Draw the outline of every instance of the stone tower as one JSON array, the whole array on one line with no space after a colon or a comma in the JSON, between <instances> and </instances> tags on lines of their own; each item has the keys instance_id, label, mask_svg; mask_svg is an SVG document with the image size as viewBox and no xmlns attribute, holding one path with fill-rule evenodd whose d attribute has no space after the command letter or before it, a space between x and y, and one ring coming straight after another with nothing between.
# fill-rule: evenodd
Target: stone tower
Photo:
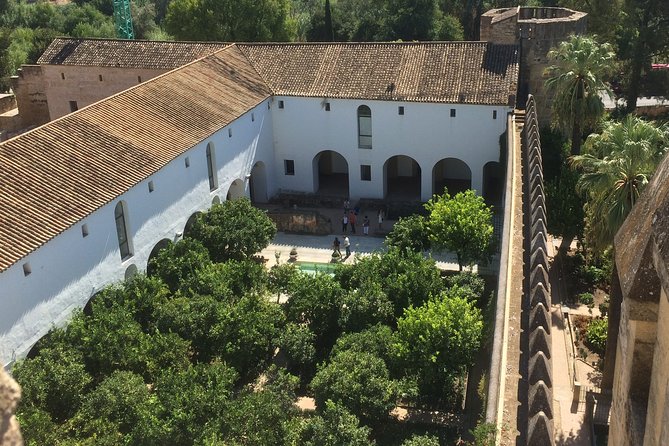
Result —
<instances>
[{"instance_id":1,"label":"stone tower","mask_svg":"<svg viewBox=\"0 0 669 446\"><path fill-rule=\"evenodd\" d=\"M528 93L533 94L536 100L539 121L543 125L550 123L550 100L545 93L544 84L546 77L544 73L545 69L552 64L548 59L547 55L550 49L566 39L570 34L583 34L586 30L586 13L571 10L566 8L548 7L518 7L512 8L492 9L481 16L480 31L481 40L496 43L510 44L515 43L520 45L520 73L518 97L518 104L525 104Z\"/></svg>"}]
</instances>

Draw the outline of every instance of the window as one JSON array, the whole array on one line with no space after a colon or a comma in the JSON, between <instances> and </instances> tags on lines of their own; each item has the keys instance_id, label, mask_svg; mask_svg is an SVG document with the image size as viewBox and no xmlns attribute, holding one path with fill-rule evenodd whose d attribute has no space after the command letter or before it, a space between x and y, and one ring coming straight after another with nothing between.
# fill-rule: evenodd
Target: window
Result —
<instances>
[{"instance_id":1,"label":"window","mask_svg":"<svg viewBox=\"0 0 669 446\"><path fill-rule=\"evenodd\" d=\"M65 74L63 73L61 73L61 79L65 80L63 79L65 79Z\"/></svg>"},{"instance_id":2,"label":"window","mask_svg":"<svg viewBox=\"0 0 669 446\"><path fill-rule=\"evenodd\" d=\"M99 81L102 82L103 81L103 77L100 73L99 77Z\"/></svg>"},{"instance_id":3,"label":"window","mask_svg":"<svg viewBox=\"0 0 669 446\"><path fill-rule=\"evenodd\" d=\"M115 220L119 247L122 260L124 260L132 256L130 241L128 235L127 214L124 201L120 201L115 208Z\"/></svg>"},{"instance_id":4,"label":"window","mask_svg":"<svg viewBox=\"0 0 669 446\"><path fill-rule=\"evenodd\" d=\"M142 83L142 78L143 77L139 76L138 76L137 80L138 78L138 83Z\"/></svg>"},{"instance_id":5,"label":"window","mask_svg":"<svg viewBox=\"0 0 669 446\"><path fill-rule=\"evenodd\" d=\"M371 181L371 165L361 165L360 168L361 181Z\"/></svg>"},{"instance_id":6,"label":"window","mask_svg":"<svg viewBox=\"0 0 669 446\"><path fill-rule=\"evenodd\" d=\"M456 117L456 109L450 109L450 117Z\"/></svg>"},{"instance_id":7,"label":"window","mask_svg":"<svg viewBox=\"0 0 669 446\"><path fill-rule=\"evenodd\" d=\"M494 109L492 115L493 119L497 119L497 111L495 110Z\"/></svg>"},{"instance_id":8,"label":"window","mask_svg":"<svg viewBox=\"0 0 669 446\"><path fill-rule=\"evenodd\" d=\"M189 157L185 157L184 162L185 162L185 166L186 168L190 167L190 161Z\"/></svg>"},{"instance_id":9,"label":"window","mask_svg":"<svg viewBox=\"0 0 669 446\"><path fill-rule=\"evenodd\" d=\"M330 111L330 104L331 103L327 102L325 104L325 111Z\"/></svg>"},{"instance_id":10,"label":"window","mask_svg":"<svg viewBox=\"0 0 669 446\"><path fill-rule=\"evenodd\" d=\"M271 107L271 105L269 101L268 100L267 107L269 110Z\"/></svg>"},{"instance_id":11,"label":"window","mask_svg":"<svg viewBox=\"0 0 669 446\"><path fill-rule=\"evenodd\" d=\"M294 160L284 160L284 171L285 175L289 175L291 176L295 175Z\"/></svg>"},{"instance_id":12,"label":"window","mask_svg":"<svg viewBox=\"0 0 669 446\"><path fill-rule=\"evenodd\" d=\"M231 137L232 137L232 130L230 127L228 130L228 136Z\"/></svg>"},{"instance_id":13,"label":"window","mask_svg":"<svg viewBox=\"0 0 669 446\"><path fill-rule=\"evenodd\" d=\"M399 106L398 109L398 114L400 115L404 115L404 106Z\"/></svg>"},{"instance_id":14,"label":"window","mask_svg":"<svg viewBox=\"0 0 669 446\"><path fill-rule=\"evenodd\" d=\"M284 102L283 100L279 100L278 103L278 108L280 109L284 109Z\"/></svg>"},{"instance_id":15,"label":"window","mask_svg":"<svg viewBox=\"0 0 669 446\"><path fill-rule=\"evenodd\" d=\"M363 105L358 108L357 112L358 120L358 130L359 148L372 149L372 125L371 110L367 105Z\"/></svg>"},{"instance_id":16,"label":"window","mask_svg":"<svg viewBox=\"0 0 669 446\"><path fill-rule=\"evenodd\" d=\"M215 165L215 155L214 150L213 143L209 142L207 146L206 153L207 164L209 183L210 190L214 191L217 187L217 181Z\"/></svg>"},{"instance_id":17,"label":"window","mask_svg":"<svg viewBox=\"0 0 669 446\"><path fill-rule=\"evenodd\" d=\"M81 228L82 232L82 237L86 238L89 234L89 230L87 224L83 224Z\"/></svg>"},{"instance_id":18,"label":"window","mask_svg":"<svg viewBox=\"0 0 669 446\"><path fill-rule=\"evenodd\" d=\"M23 270L24 276L27 276L31 274L31 267L29 263L27 262L23 264Z\"/></svg>"},{"instance_id":19,"label":"window","mask_svg":"<svg viewBox=\"0 0 669 446\"><path fill-rule=\"evenodd\" d=\"M154 183L153 181L149 181L148 184L148 189L150 193L154 191Z\"/></svg>"},{"instance_id":20,"label":"window","mask_svg":"<svg viewBox=\"0 0 669 446\"><path fill-rule=\"evenodd\" d=\"M253 123L255 121L255 117L253 112L251 115L251 119Z\"/></svg>"},{"instance_id":21,"label":"window","mask_svg":"<svg viewBox=\"0 0 669 446\"><path fill-rule=\"evenodd\" d=\"M74 112L78 110L78 106L77 101L69 101L70 111L70 112Z\"/></svg>"}]
</instances>

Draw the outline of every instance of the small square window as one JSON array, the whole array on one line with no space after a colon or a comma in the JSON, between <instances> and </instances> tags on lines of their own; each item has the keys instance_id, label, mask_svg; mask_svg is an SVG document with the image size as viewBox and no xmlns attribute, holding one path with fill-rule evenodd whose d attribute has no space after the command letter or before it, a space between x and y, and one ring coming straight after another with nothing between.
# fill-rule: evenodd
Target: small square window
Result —
<instances>
[{"instance_id":1,"label":"small square window","mask_svg":"<svg viewBox=\"0 0 669 446\"><path fill-rule=\"evenodd\" d=\"M330 104L331 103L327 102L325 104L325 111L330 111Z\"/></svg>"},{"instance_id":2,"label":"small square window","mask_svg":"<svg viewBox=\"0 0 669 446\"><path fill-rule=\"evenodd\" d=\"M89 234L89 232L87 224L83 224L81 228L82 233L82 237L86 238Z\"/></svg>"},{"instance_id":3,"label":"small square window","mask_svg":"<svg viewBox=\"0 0 669 446\"><path fill-rule=\"evenodd\" d=\"M492 115L493 119L497 119L497 111L495 110L493 110L493 114Z\"/></svg>"},{"instance_id":4,"label":"small square window","mask_svg":"<svg viewBox=\"0 0 669 446\"><path fill-rule=\"evenodd\" d=\"M100 73L99 77L99 81L101 81L102 83L103 79L103 77Z\"/></svg>"},{"instance_id":5,"label":"small square window","mask_svg":"<svg viewBox=\"0 0 669 446\"><path fill-rule=\"evenodd\" d=\"M189 157L186 157L184 161L185 162L185 166L186 168L190 167L190 162Z\"/></svg>"},{"instance_id":6,"label":"small square window","mask_svg":"<svg viewBox=\"0 0 669 446\"><path fill-rule=\"evenodd\" d=\"M63 79L65 79L65 74L63 73L61 73L61 79L65 80Z\"/></svg>"},{"instance_id":7,"label":"small square window","mask_svg":"<svg viewBox=\"0 0 669 446\"><path fill-rule=\"evenodd\" d=\"M138 79L138 83L142 83L142 78L143 77L139 76L136 78Z\"/></svg>"},{"instance_id":8,"label":"small square window","mask_svg":"<svg viewBox=\"0 0 669 446\"><path fill-rule=\"evenodd\" d=\"M399 106L398 109L398 114L400 115L404 115L404 106Z\"/></svg>"},{"instance_id":9,"label":"small square window","mask_svg":"<svg viewBox=\"0 0 669 446\"><path fill-rule=\"evenodd\" d=\"M361 165L360 168L361 181L371 181L371 165Z\"/></svg>"},{"instance_id":10,"label":"small square window","mask_svg":"<svg viewBox=\"0 0 669 446\"><path fill-rule=\"evenodd\" d=\"M284 171L285 175L289 175L291 176L295 175L295 173L294 160L284 160Z\"/></svg>"},{"instance_id":11,"label":"small square window","mask_svg":"<svg viewBox=\"0 0 669 446\"><path fill-rule=\"evenodd\" d=\"M153 181L149 181L148 184L148 189L150 193L154 191L155 187L154 189L154 183Z\"/></svg>"},{"instance_id":12,"label":"small square window","mask_svg":"<svg viewBox=\"0 0 669 446\"><path fill-rule=\"evenodd\" d=\"M28 262L23 264L23 270L24 276L27 276L31 274L31 267L29 263Z\"/></svg>"},{"instance_id":13,"label":"small square window","mask_svg":"<svg viewBox=\"0 0 669 446\"><path fill-rule=\"evenodd\" d=\"M230 127L228 130L228 136L231 137L232 137L232 130Z\"/></svg>"},{"instance_id":14,"label":"small square window","mask_svg":"<svg viewBox=\"0 0 669 446\"><path fill-rule=\"evenodd\" d=\"M278 103L278 108L280 109L284 109L284 102L283 100L279 100Z\"/></svg>"},{"instance_id":15,"label":"small square window","mask_svg":"<svg viewBox=\"0 0 669 446\"><path fill-rule=\"evenodd\" d=\"M69 101L70 111L73 112L77 111L78 110L78 106L77 101Z\"/></svg>"},{"instance_id":16,"label":"small square window","mask_svg":"<svg viewBox=\"0 0 669 446\"><path fill-rule=\"evenodd\" d=\"M253 123L255 121L255 117L253 112L251 115L251 119Z\"/></svg>"},{"instance_id":17,"label":"small square window","mask_svg":"<svg viewBox=\"0 0 669 446\"><path fill-rule=\"evenodd\" d=\"M267 107L269 110L271 107L271 105L269 101L268 100Z\"/></svg>"},{"instance_id":18,"label":"small square window","mask_svg":"<svg viewBox=\"0 0 669 446\"><path fill-rule=\"evenodd\" d=\"M456 109L450 109L450 117L456 117Z\"/></svg>"}]
</instances>

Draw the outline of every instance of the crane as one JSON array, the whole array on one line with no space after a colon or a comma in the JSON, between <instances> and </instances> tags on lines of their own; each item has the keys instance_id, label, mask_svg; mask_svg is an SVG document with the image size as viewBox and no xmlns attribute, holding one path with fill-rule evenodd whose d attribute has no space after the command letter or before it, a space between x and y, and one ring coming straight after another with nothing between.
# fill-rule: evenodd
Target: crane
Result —
<instances>
[{"instance_id":1,"label":"crane","mask_svg":"<svg viewBox=\"0 0 669 446\"><path fill-rule=\"evenodd\" d=\"M114 18L116 34L117 38L121 39L134 40L134 34L130 6L130 0L113 0Z\"/></svg>"}]
</instances>

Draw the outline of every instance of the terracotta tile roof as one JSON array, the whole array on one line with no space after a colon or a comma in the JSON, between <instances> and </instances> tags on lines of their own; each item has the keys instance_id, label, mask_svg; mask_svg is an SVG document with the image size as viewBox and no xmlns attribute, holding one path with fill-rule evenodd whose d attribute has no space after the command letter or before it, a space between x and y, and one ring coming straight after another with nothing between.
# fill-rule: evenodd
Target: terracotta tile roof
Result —
<instances>
[{"instance_id":1,"label":"terracotta tile roof","mask_svg":"<svg viewBox=\"0 0 669 446\"><path fill-rule=\"evenodd\" d=\"M229 45L225 43L215 42L181 42L99 39L63 38L56 38L47 48L36 64L94 66L136 68L173 69L210 54Z\"/></svg>"},{"instance_id":2,"label":"terracotta tile roof","mask_svg":"<svg viewBox=\"0 0 669 446\"><path fill-rule=\"evenodd\" d=\"M238 48L231 46L212 55L170 72L0 144L0 271L4 270L63 231L156 172L177 156L203 140L271 95L269 89Z\"/></svg>"},{"instance_id":3,"label":"terracotta tile roof","mask_svg":"<svg viewBox=\"0 0 669 446\"><path fill-rule=\"evenodd\" d=\"M518 76L518 47L514 45L501 45L484 42L409 42L403 43L283 44L238 44L276 95L340 98L346 98L500 105L509 104L509 95L515 95Z\"/></svg>"}]
</instances>

